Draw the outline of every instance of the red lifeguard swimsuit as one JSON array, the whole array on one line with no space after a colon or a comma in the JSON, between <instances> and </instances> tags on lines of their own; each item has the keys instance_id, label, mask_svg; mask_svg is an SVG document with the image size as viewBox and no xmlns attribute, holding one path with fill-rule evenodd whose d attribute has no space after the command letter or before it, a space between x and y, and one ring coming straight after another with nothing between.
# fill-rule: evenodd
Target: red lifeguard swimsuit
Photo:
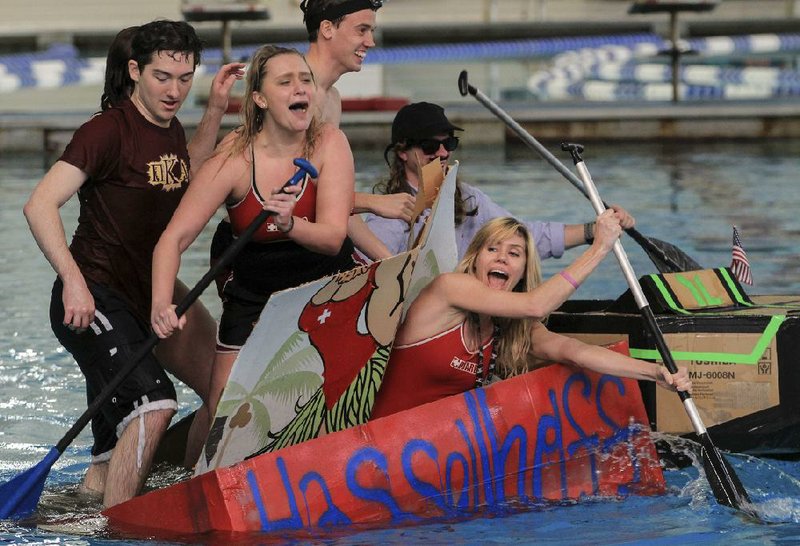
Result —
<instances>
[{"instance_id":1,"label":"red lifeguard swimsuit","mask_svg":"<svg viewBox=\"0 0 800 546\"><path fill-rule=\"evenodd\" d=\"M244 198L235 204L226 206L234 234L240 235L263 209L264 199L259 192L255 182L255 161L253 157L250 187ZM296 203L293 215L311 222L316 222L316 187L307 174L301 182L301 191L296 197ZM265 223L260 226L252 236L252 242L263 243L288 240L288 236L280 231L277 227L274 216L270 216Z\"/></svg>"},{"instance_id":2,"label":"red lifeguard swimsuit","mask_svg":"<svg viewBox=\"0 0 800 546\"><path fill-rule=\"evenodd\" d=\"M244 246L232 262L231 272L223 288L223 311L218 332L218 349L223 350L235 350L244 345L269 297L277 291L288 289L332 274L350 269L355 265L352 259L353 249L352 241L346 237L336 255L328 255L315 252L299 244L277 229L273 217L255 231L253 239ZM256 183L255 159L253 159L250 187L244 197L238 202L227 207L231 220L231 228L234 234L240 234L263 210L264 199L259 193ZM307 175L301 182L301 189L296 199L293 215L304 219L311 223L316 222L316 186Z\"/></svg>"},{"instance_id":3,"label":"red lifeguard swimsuit","mask_svg":"<svg viewBox=\"0 0 800 546\"><path fill-rule=\"evenodd\" d=\"M475 387L478 353L469 351L464 342L464 322L450 329L426 339L407 345L397 345L393 347L383 382L377 395L370 419L378 418L452 395L462 393ZM490 362L493 343L491 338L482 344L483 362ZM488 374L488 365L483 371L484 380Z\"/></svg>"}]
</instances>

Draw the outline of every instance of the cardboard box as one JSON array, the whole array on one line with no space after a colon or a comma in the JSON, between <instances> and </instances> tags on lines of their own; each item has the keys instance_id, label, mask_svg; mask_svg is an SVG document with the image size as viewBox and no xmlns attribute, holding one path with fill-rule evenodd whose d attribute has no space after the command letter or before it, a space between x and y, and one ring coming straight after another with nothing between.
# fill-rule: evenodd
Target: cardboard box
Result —
<instances>
[{"instance_id":1,"label":"cardboard box","mask_svg":"<svg viewBox=\"0 0 800 546\"><path fill-rule=\"evenodd\" d=\"M800 380L800 296L748 296L726 268L685 273L646 275L639 281L677 366L687 366L693 381L693 397L703 422L720 448L754 452L777 450L783 453L800 453ZM548 328L596 344L627 338L633 357L662 362L653 339L629 291L614 301L570 301L550 317ZM641 382L643 396L653 429L672 434L692 433L692 426L678 396L649 382Z\"/></svg>"}]
</instances>

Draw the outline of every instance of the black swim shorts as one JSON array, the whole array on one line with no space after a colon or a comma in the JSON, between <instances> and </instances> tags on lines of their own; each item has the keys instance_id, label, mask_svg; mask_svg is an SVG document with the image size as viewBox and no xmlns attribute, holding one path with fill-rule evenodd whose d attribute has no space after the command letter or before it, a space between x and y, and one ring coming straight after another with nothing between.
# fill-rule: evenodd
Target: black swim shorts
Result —
<instances>
[{"instance_id":1,"label":"black swim shorts","mask_svg":"<svg viewBox=\"0 0 800 546\"><path fill-rule=\"evenodd\" d=\"M54 284L51 296L50 313L51 326L58 340L77 362L86 380L89 404L119 372L148 338L150 331L123 300L108 289L92 283L87 283L95 301L95 319L86 331L78 334L63 325L64 311L62 296L63 284L58 278ZM172 383L161 365L151 351L116 390L92 421L92 430L95 442L92 450L93 462L101 462L108 459L118 439L129 422L136 417L149 411L164 409L177 409L176 392Z\"/></svg>"},{"instance_id":2,"label":"black swim shorts","mask_svg":"<svg viewBox=\"0 0 800 546\"><path fill-rule=\"evenodd\" d=\"M259 319L268 298L255 295L238 285L232 278L225 286L225 293L223 301L223 311L219 322L216 348L217 352L238 352L245 343L252 332L256 323Z\"/></svg>"}]
</instances>

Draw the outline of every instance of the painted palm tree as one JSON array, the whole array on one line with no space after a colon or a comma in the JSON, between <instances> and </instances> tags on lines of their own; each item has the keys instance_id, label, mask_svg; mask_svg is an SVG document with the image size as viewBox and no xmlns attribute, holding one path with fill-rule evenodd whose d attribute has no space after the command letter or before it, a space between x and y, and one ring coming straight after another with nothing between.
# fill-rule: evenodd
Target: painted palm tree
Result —
<instances>
[{"instance_id":1,"label":"painted palm tree","mask_svg":"<svg viewBox=\"0 0 800 546\"><path fill-rule=\"evenodd\" d=\"M296 404L297 416L281 430L274 434L269 434L270 442L256 454L270 452L317 437L323 431L329 432L343 430L368 421L374 401L384 375L391 347L382 345L375 352L350 385L335 402L329 411L326 406L323 390L321 386L305 404Z\"/></svg>"},{"instance_id":2,"label":"painted palm tree","mask_svg":"<svg viewBox=\"0 0 800 546\"><path fill-rule=\"evenodd\" d=\"M230 382L226 387L205 447L205 456L208 463L216 457L221 460L235 428L248 429L256 445L261 446L266 445L270 440L269 432L272 427L272 417L268 409L266 400L276 400L283 407L294 403L296 410L301 406L301 401L315 395L321 384L319 373L313 371L313 362L319 358L315 350L304 342L305 334L301 332L296 332L289 336L266 366L262 374L250 390L236 382ZM223 445L218 449L219 443L224 435L226 423L230 429Z\"/></svg>"}]
</instances>

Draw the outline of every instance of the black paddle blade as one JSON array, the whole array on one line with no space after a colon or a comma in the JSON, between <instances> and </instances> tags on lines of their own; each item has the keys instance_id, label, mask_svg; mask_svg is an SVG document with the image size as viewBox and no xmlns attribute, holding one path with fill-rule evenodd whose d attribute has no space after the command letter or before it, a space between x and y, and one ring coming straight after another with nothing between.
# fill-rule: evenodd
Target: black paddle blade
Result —
<instances>
[{"instance_id":1,"label":"black paddle blade","mask_svg":"<svg viewBox=\"0 0 800 546\"><path fill-rule=\"evenodd\" d=\"M672 272L691 271L703 269L701 265L676 246L670 243L654 238L649 238L649 240L659 251L657 257L654 251L647 250L648 255L658 267L657 259L663 261L662 267L658 270L663 273L668 272ZM676 270L670 271L666 271L667 266Z\"/></svg>"},{"instance_id":2,"label":"black paddle blade","mask_svg":"<svg viewBox=\"0 0 800 546\"><path fill-rule=\"evenodd\" d=\"M679 248L672 244L658 239L648 237L643 235L634 228L625 230L642 248L654 264L660 273L670 273L699 270L704 268Z\"/></svg>"},{"instance_id":3,"label":"black paddle blade","mask_svg":"<svg viewBox=\"0 0 800 546\"><path fill-rule=\"evenodd\" d=\"M20 519L32 514L36 508L50 469L61 454L57 448L53 447L42 461L33 467L25 471L4 484L0 485L0 519Z\"/></svg>"},{"instance_id":4,"label":"black paddle blade","mask_svg":"<svg viewBox=\"0 0 800 546\"><path fill-rule=\"evenodd\" d=\"M701 448L702 462L706 476L716 500L721 504L744 512L754 517L758 517L751 505L751 501L739 478L728 462L712 442L708 434L697 435Z\"/></svg>"}]
</instances>

